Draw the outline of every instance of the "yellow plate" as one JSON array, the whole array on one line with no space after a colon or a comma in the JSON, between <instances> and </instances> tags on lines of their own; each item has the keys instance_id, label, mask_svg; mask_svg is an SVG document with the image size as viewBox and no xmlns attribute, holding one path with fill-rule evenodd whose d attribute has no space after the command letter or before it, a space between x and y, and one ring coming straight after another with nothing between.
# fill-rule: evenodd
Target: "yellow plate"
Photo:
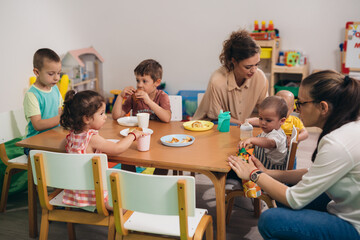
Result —
<instances>
[{"instance_id":1,"label":"yellow plate","mask_svg":"<svg viewBox=\"0 0 360 240\"><path fill-rule=\"evenodd\" d=\"M209 121L195 120L201 123L205 127L200 128L196 128L192 127L192 124L196 121L190 121L183 123L184 128L191 131L206 131L211 129L214 125L215 124Z\"/></svg>"}]
</instances>

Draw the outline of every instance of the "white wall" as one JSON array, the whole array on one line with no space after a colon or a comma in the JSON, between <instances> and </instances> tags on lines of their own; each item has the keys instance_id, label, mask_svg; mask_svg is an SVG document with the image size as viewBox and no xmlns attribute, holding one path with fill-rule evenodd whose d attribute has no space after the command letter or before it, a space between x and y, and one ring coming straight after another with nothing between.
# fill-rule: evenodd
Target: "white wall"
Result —
<instances>
[{"instance_id":1,"label":"white wall","mask_svg":"<svg viewBox=\"0 0 360 240\"><path fill-rule=\"evenodd\" d=\"M53 48L60 56L70 50L94 46L104 58L104 73L105 91L122 88L129 85L135 85L133 70L140 61L147 58L153 58L159 61L164 69L163 79L166 83L166 90L172 94L184 89L205 89L210 75L219 65L218 57L222 47L222 43L232 31L242 27L252 31L254 20L265 21L273 20L275 27L280 30L283 50L302 50L308 55L311 69L333 69L340 70L339 44L344 40L344 29L346 21L359 21L360 0L354 0L259 0L255 1L241 0L108 0L101 1L95 0L0 0L0 65L2 76L0 82L0 112L21 108L24 93L28 85L28 80L32 73L32 58L35 51L43 47Z\"/></svg>"}]
</instances>

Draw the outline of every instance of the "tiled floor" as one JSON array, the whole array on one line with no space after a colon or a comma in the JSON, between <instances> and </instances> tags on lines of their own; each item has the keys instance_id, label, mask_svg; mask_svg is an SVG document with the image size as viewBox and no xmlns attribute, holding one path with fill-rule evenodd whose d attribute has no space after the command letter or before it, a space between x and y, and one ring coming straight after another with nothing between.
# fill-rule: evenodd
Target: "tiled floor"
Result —
<instances>
[{"instance_id":1,"label":"tiled floor","mask_svg":"<svg viewBox=\"0 0 360 240\"><path fill-rule=\"evenodd\" d=\"M29 239L28 234L27 193L23 193L9 197L6 213L0 214L0 239L4 240L23 239ZM227 227L227 240L249 239L253 240L262 239L257 229L257 220L253 215L253 207L250 199L240 198L236 198L235 205L231 217L230 223ZM214 219L213 219L216 224L215 192L209 179L202 175L196 174L197 192L197 207L202 208L207 208ZM297 155L298 168L306 168L310 166L310 157L315 147L319 131L316 129L309 129L310 135L308 139L299 144ZM99 227L83 225L76 225L76 231L77 239L107 239L107 230L103 227ZM54 240L67 239L67 229L65 223L60 223L54 222L50 224L49 239ZM38 215L40 227L40 210Z\"/></svg>"}]
</instances>

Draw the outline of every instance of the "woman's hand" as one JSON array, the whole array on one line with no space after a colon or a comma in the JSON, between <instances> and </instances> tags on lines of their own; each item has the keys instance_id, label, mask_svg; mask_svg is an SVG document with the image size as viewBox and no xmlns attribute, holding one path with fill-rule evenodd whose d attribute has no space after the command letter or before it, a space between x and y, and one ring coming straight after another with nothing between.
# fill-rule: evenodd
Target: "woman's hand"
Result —
<instances>
[{"instance_id":1,"label":"woman's hand","mask_svg":"<svg viewBox=\"0 0 360 240\"><path fill-rule=\"evenodd\" d=\"M250 157L250 161L254 163L255 167L264 172L267 172L267 170L263 165L255 156L251 155Z\"/></svg>"},{"instance_id":2,"label":"woman's hand","mask_svg":"<svg viewBox=\"0 0 360 240\"><path fill-rule=\"evenodd\" d=\"M249 180L250 174L253 170L257 169L257 168L252 161L249 161L249 163L238 157L234 156L229 156L228 158L228 162L230 166L235 172L239 178L246 180Z\"/></svg>"},{"instance_id":3,"label":"woman's hand","mask_svg":"<svg viewBox=\"0 0 360 240\"><path fill-rule=\"evenodd\" d=\"M136 89L134 87L130 86L126 87L125 87L121 93L122 94L120 94L122 98L129 96L135 93L136 91Z\"/></svg>"}]
</instances>

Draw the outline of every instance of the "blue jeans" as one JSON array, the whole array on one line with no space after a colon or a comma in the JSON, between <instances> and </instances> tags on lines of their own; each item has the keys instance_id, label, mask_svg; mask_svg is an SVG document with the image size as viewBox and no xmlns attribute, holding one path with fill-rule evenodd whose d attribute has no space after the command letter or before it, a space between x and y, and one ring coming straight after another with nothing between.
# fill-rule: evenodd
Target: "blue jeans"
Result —
<instances>
[{"instance_id":1,"label":"blue jeans","mask_svg":"<svg viewBox=\"0 0 360 240\"><path fill-rule=\"evenodd\" d=\"M325 207L329 199L324 193L317 199L315 201L304 208L299 210L295 210L284 207L273 208L265 211L261 214L258 224L258 228L260 233L264 239L269 239L273 240L278 239L305 240L315 239L320 240L356 239L360 239L360 235L353 225L346 221L334 215L327 212Z\"/></svg>"}]
</instances>

